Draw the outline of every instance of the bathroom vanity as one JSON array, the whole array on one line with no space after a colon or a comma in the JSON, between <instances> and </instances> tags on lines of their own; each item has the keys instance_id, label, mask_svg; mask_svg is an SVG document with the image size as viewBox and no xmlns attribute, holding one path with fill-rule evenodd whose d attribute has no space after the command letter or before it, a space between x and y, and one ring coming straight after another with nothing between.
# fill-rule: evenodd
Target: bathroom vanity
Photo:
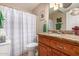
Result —
<instances>
[{"instance_id":1,"label":"bathroom vanity","mask_svg":"<svg viewBox=\"0 0 79 59\"><path fill-rule=\"evenodd\" d=\"M38 36L38 42L39 40L38 44L39 42L38 49L39 56L79 56L79 36L67 34L63 34L51 33L39 33Z\"/></svg>"}]
</instances>

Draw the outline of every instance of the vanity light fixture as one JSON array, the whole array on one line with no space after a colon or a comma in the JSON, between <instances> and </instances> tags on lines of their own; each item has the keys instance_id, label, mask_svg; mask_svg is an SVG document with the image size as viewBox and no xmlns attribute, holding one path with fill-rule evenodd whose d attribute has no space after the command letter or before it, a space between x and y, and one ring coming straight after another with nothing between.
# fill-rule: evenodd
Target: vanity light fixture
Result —
<instances>
[{"instance_id":1,"label":"vanity light fixture","mask_svg":"<svg viewBox=\"0 0 79 59\"><path fill-rule=\"evenodd\" d=\"M50 8L53 8L54 10L58 10L58 9L63 7L63 4L61 3L50 3Z\"/></svg>"}]
</instances>

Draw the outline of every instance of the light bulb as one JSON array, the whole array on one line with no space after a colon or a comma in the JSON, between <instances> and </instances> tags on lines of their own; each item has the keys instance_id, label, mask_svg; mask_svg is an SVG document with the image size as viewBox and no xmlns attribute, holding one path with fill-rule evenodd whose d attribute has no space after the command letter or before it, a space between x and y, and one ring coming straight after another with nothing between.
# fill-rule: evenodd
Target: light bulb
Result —
<instances>
[{"instance_id":1,"label":"light bulb","mask_svg":"<svg viewBox=\"0 0 79 59\"><path fill-rule=\"evenodd\" d=\"M50 8L54 8L52 9L56 10L60 8L63 7L63 4L61 3L50 3Z\"/></svg>"}]
</instances>

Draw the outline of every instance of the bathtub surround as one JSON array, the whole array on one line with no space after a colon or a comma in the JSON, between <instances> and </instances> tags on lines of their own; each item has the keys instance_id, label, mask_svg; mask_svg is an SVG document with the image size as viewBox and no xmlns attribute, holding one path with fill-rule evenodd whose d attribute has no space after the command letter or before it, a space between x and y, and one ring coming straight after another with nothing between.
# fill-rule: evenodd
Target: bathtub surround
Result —
<instances>
[{"instance_id":1,"label":"bathtub surround","mask_svg":"<svg viewBox=\"0 0 79 59\"><path fill-rule=\"evenodd\" d=\"M4 30L6 33L6 35L7 39L11 40L11 54L12 56L21 55L25 52L27 51L27 46L26 48L27 44L28 44L32 42L36 39L36 16L32 14L24 12L14 9L2 6L0 6L0 10L2 11L5 18Z\"/></svg>"}]
</instances>

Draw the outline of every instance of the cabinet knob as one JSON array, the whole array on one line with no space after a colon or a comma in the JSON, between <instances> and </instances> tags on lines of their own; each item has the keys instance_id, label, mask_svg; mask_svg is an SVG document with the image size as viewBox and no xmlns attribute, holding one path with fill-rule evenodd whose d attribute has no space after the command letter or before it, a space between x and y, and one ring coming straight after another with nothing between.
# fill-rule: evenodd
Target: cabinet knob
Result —
<instances>
[{"instance_id":1,"label":"cabinet knob","mask_svg":"<svg viewBox=\"0 0 79 59\"><path fill-rule=\"evenodd\" d=\"M57 48L64 49L64 47L62 46L57 46L59 47Z\"/></svg>"}]
</instances>

